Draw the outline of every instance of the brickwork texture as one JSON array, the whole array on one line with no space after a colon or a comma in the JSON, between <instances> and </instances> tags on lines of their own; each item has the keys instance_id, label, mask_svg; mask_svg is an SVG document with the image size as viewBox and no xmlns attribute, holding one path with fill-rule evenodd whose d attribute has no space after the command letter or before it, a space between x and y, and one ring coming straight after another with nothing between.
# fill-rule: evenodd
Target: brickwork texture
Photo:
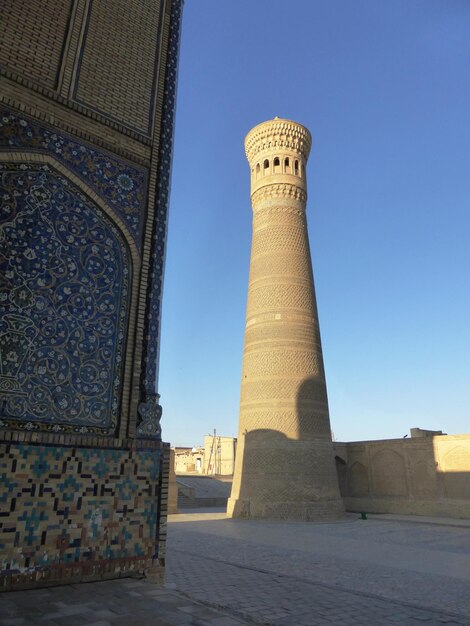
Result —
<instances>
[{"instance_id":1,"label":"brickwork texture","mask_svg":"<svg viewBox=\"0 0 470 626\"><path fill-rule=\"evenodd\" d=\"M246 137L245 148L251 171L251 197L253 209L253 229L242 375L238 444L233 487L227 510L232 517L249 518L314 520L339 517L343 511L333 459L325 378L306 219L306 179L305 168L311 145L310 132L295 121L276 119L255 126Z\"/></svg>"},{"instance_id":2,"label":"brickwork texture","mask_svg":"<svg viewBox=\"0 0 470 626\"><path fill-rule=\"evenodd\" d=\"M346 506L349 510L370 512L470 518L470 435L438 435L438 436L388 440L354 442L334 444L341 491Z\"/></svg>"}]
</instances>

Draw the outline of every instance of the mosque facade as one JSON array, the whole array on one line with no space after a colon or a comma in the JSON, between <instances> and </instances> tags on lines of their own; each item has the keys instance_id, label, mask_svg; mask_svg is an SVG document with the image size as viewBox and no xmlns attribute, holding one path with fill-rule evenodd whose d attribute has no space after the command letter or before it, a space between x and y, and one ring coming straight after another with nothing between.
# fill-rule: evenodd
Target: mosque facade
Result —
<instances>
[{"instance_id":1,"label":"mosque facade","mask_svg":"<svg viewBox=\"0 0 470 626\"><path fill-rule=\"evenodd\" d=\"M161 441L158 362L162 277L166 235L182 0L7 0L2 7L2 45L0 49L0 199L0 464L2 477L0 529L1 581L3 589L115 577L134 571L159 579L164 567L169 446Z\"/></svg>"}]
</instances>

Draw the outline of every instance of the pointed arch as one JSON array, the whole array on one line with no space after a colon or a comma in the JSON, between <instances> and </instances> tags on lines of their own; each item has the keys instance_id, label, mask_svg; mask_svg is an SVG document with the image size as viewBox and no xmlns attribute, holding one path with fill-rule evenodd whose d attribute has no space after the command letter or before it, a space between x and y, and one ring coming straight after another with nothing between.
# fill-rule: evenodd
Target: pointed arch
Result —
<instances>
[{"instance_id":1,"label":"pointed arch","mask_svg":"<svg viewBox=\"0 0 470 626\"><path fill-rule=\"evenodd\" d=\"M134 277L138 277L140 270L140 256L133 237L124 223L108 204L89 186L65 166L50 155L31 151L23 150L5 152L1 153L1 161L7 165L31 164L32 169L45 165L49 167L52 174L61 176L72 185L71 189L76 188L87 200L89 209L97 208L96 220L108 221L116 234L118 233L121 240L122 249L129 260L128 269L124 268L126 285L126 295L124 300L119 300L119 306L125 307L119 314L119 324L116 328L124 328L124 336L119 358L124 362L119 368L121 384L119 410L113 419L110 411L110 424L96 420L96 425L84 423L84 417L78 425L82 432L89 432L99 434L115 434L122 423L128 421L128 411L130 391L130 384L133 364L132 360L135 335L135 318L137 305L138 287L138 282ZM68 423L61 424L57 421L57 427L66 432L78 432L71 418ZM51 430L50 423L43 427L43 422L39 417L32 426L40 430ZM98 253L96 262L99 262L99 245L97 245ZM100 306L106 307L105 300ZM69 397L73 398L73 394L69 393ZM66 403L67 397L62 400Z\"/></svg>"}]
</instances>

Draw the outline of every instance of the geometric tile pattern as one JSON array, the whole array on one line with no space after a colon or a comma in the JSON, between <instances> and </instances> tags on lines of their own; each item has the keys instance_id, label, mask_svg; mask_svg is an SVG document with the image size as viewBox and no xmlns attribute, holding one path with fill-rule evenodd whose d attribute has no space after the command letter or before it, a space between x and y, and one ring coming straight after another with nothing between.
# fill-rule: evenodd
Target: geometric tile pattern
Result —
<instances>
[{"instance_id":1,"label":"geometric tile pattern","mask_svg":"<svg viewBox=\"0 0 470 626\"><path fill-rule=\"evenodd\" d=\"M114 432L118 421L129 302L130 261L128 248L120 232L103 212L73 184L47 164L15 163L0 165L0 195L2 202L0 217L0 363L0 426L46 430L58 432Z\"/></svg>"},{"instance_id":2,"label":"geometric tile pattern","mask_svg":"<svg viewBox=\"0 0 470 626\"><path fill-rule=\"evenodd\" d=\"M140 250L142 228L147 194L147 174L144 169L120 160L115 156L103 150L99 150L64 133L44 127L23 114L17 114L2 108L0 112L0 148L8 149L17 148L25 148L33 152L44 152L50 154L69 169L92 189L112 208L125 224Z\"/></svg>"},{"instance_id":3,"label":"geometric tile pattern","mask_svg":"<svg viewBox=\"0 0 470 626\"><path fill-rule=\"evenodd\" d=\"M140 569L144 560L150 562L157 554L157 536L159 512L158 493L161 457L160 449L134 450L56 446L52 445L16 443L0 445L0 549L2 573L0 583L13 576L32 576L35 580L49 576L60 577L60 570L80 563L81 570L95 573L125 562L127 568L138 560Z\"/></svg>"}]
</instances>

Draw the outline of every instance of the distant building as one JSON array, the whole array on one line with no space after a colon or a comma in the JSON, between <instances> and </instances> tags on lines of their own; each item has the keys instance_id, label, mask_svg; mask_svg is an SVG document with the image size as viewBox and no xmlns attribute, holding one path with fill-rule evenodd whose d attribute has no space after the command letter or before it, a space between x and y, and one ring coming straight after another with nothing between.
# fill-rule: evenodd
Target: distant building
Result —
<instances>
[{"instance_id":1,"label":"distant building","mask_svg":"<svg viewBox=\"0 0 470 626\"><path fill-rule=\"evenodd\" d=\"M349 442L333 442L333 451L340 491L346 510L385 513L445 516L470 519L470 435L447 435L438 430L412 428L409 436L396 439L372 440ZM175 483L170 489L174 501L177 487L180 495L180 506L222 506L220 499L211 503L207 496L221 496L220 489L215 483L230 484L233 471L233 452L237 450L235 438L206 436L204 448L179 448L180 459L177 466L178 478L178 488ZM291 471L301 471L301 464L294 464ZM189 474L198 475L190 479ZM212 484L204 486L204 482Z\"/></svg>"},{"instance_id":2,"label":"distant building","mask_svg":"<svg viewBox=\"0 0 470 626\"><path fill-rule=\"evenodd\" d=\"M204 439L204 446L186 447L174 447L175 459L175 471L179 474L200 474L214 476L232 476L234 471L236 447L237 442L236 438L216 435L207 435Z\"/></svg>"},{"instance_id":3,"label":"distant building","mask_svg":"<svg viewBox=\"0 0 470 626\"><path fill-rule=\"evenodd\" d=\"M228 476L232 476L234 472L237 439L232 437L216 436L207 435L204 440L204 460L203 473L207 475Z\"/></svg>"},{"instance_id":4,"label":"distant building","mask_svg":"<svg viewBox=\"0 0 470 626\"><path fill-rule=\"evenodd\" d=\"M174 447L175 457L175 472L178 474L184 473L193 474L201 474L203 471L204 448L200 447L195 447L191 448L187 447Z\"/></svg>"}]
</instances>

